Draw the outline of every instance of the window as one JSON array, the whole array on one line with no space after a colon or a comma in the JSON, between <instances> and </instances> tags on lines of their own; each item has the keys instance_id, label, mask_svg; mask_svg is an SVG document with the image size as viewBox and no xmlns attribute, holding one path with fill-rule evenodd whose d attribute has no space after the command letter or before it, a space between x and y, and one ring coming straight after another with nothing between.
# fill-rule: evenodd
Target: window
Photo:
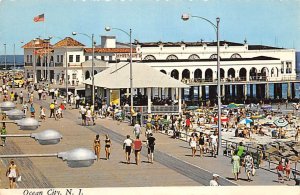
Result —
<instances>
[{"instance_id":1,"label":"window","mask_svg":"<svg viewBox=\"0 0 300 195\"><path fill-rule=\"evenodd\" d=\"M241 55L237 53L233 54L230 58L234 58L232 59L237 58L241 58Z\"/></svg>"},{"instance_id":2,"label":"window","mask_svg":"<svg viewBox=\"0 0 300 195\"><path fill-rule=\"evenodd\" d=\"M147 60L151 61L152 60L156 60L156 58L152 55L148 55L144 57L144 60L148 61Z\"/></svg>"},{"instance_id":3,"label":"window","mask_svg":"<svg viewBox=\"0 0 300 195\"><path fill-rule=\"evenodd\" d=\"M61 56L57 55L57 57L56 61L59 62L60 62L59 57Z\"/></svg>"},{"instance_id":4,"label":"window","mask_svg":"<svg viewBox=\"0 0 300 195\"><path fill-rule=\"evenodd\" d=\"M290 62L286 62L286 73L288 74L292 73L292 63Z\"/></svg>"},{"instance_id":5,"label":"window","mask_svg":"<svg viewBox=\"0 0 300 195\"><path fill-rule=\"evenodd\" d=\"M217 54L212 54L210 57L210 59L217 59Z\"/></svg>"},{"instance_id":6,"label":"window","mask_svg":"<svg viewBox=\"0 0 300 195\"><path fill-rule=\"evenodd\" d=\"M281 72L283 75L284 71L284 62L282 60L281 65Z\"/></svg>"},{"instance_id":7,"label":"window","mask_svg":"<svg viewBox=\"0 0 300 195\"><path fill-rule=\"evenodd\" d=\"M63 55L60 56L61 58L60 62L63 62Z\"/></svg>"},{"instance_id":8,"label":"window","mask_svg":"<svg viewBox=\"0 0 300 195\"><path fill-rule=\"evenodd\" d=\"M194 54L191 55L187 58L190 60L199 60L200 58L198 55Z\"/></svg>"},{"instance_id":9,"label":"window","mask_svg":"<svg viewBox=\"0 0 300 195\"><path fill-rule=\"evenodd\" d=\"M72 79L77 79L77 73L72 73Z\"/></svg>"},{"instance_id":10,"label":"window","mask_svg":"<svg viewBox=\"0 0 300 195\"><path fill-rule=\"evenodd\" d=\"M69 55L69 62L73 62L73 55Z\"/></svg>"},{"instance_id":11,"label":"window","mask_svg":"<svg viewBox=\"0 0 300 195\"><path fill-rule=\"evenodd\" d=\"M175 55L170 55L165 59L168 60L178 60L178 57Z\"/></svg>"},{"instance_id":12,"label":"window","mask_svg":"<svg viewBox=\"0 0 300 195\"><path fill-rule=\"evenodd\" d=\"M27 57L26 62L29 62L29 55L25 56Z\"/></svg>"},{"instance_id":13,"label":"window","mask_svg":"<svg viewBox=\"0 0 300 195\"><path fill-rule=\"evenodd\" d=\"M88 61L89 60L89 56L85 56L85 61Z\"/></svg>"},{"instance_id":14,"label":"window","mask_svg":"<svg viewBox=\"0 0 300 195\"><path fill-rule=\"evenodd\" d=\"M32 55L30 55L30 61L32 64Z\"/></svg>"},{"instance_id":15,"label":"window","mask_svg":"<svg viewBox=\"0 0 300 195\"><path fill-rule=\"evenodd\" d=\"M80 62L80 55L76 55L76 62Z\"/></svg>"},{"instance_id":16,"label":"window","mask_svg":"<svg viewBox=\"0 0 300 195\"><path fill-rule=\"evenodd\" d=\"M105 59L105 57L103 56L101 56L101 60L104 61Z\"/></svg>"}]
</instances>

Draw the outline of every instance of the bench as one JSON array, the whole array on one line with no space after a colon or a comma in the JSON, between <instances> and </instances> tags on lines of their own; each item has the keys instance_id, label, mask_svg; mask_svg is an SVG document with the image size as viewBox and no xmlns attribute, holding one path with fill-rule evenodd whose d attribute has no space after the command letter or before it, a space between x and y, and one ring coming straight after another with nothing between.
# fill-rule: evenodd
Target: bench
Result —
<instances>
[{"instance_id":1,"label":"bench","mask_svg":"<svg viewBox=\"0 0 300 195\"><path fill-rule=\"evenodd\" d=\"M300 185L300 172L295 170L295 172L293 169L292 173L294 177L295 183L296 181L295 185Z\"/></svg>"}]
</instances>

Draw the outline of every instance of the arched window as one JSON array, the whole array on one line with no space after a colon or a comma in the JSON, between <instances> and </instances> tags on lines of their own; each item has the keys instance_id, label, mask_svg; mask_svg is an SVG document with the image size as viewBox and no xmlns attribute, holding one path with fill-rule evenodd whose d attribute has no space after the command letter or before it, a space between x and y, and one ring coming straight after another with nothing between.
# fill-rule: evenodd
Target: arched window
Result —
<instances>
[{"instance_id":1,"label":"arched window","mask_svg":"<svg viewBox=\"0 0 300 195\"><path fill-rule=\"evenodd\" d=\"M189 56L188 59L191 60L199 60L200 58L197 54L193 54Z\"/></svg>"},{"instance_id":2,"label":"arched window","mask_svg":"<svg viewBox=\"0 0 300 195\"><path fill-rule=\"evenodd\" d=\"M217 59L217 54L212 54L210 57L210 59Z\"/></svg>"},{"instance_id":3,"label":"arched window","mask_svg":"<svg viewBox=\"0 0 300 195\"><path fill-rule=\"evenodd\" d=\"M178 57L175 55L170 55L165 59L168 60L178 60Z\"/></svg>"},{"instance_id":4,"label":"arched window","mask_svg":"<svg viewBox=\"0 0 300 195\"><path fill-rule=\"evenodd\" d=\"M165 70L161 70L159 71L165 74L167 74Z\"/></svg>"},{"instance_id":5,"label":"arched window","mask_svg":"<svg viewBox=\"0 0 300 195\"><path fill-rule=\"evenodd\" d=\"M85 79L91 78L90 77L90 72L88 71L86 71L85 75Z\"/></svg>"},{"instance_id":6,"label":"arched window","mask_svg":"<svg viewBox=\"0 0 300 195\"><path fill-rule=\"evenodd\" d=\"M149 60L149 61L153 60L157 60L156 59L153 55L148 55L144 57L145 62L146 61Z\"/></svg>"},{"instance_id":7,"label":"arched window","mask_svg":"<svg viewBox=\"0 0 300 195\"><path fill-rule=\"evenodd\" d=\"M229 58L242 58L240 54L236 53L235 53Z\"/></svg>"}]
</instances>

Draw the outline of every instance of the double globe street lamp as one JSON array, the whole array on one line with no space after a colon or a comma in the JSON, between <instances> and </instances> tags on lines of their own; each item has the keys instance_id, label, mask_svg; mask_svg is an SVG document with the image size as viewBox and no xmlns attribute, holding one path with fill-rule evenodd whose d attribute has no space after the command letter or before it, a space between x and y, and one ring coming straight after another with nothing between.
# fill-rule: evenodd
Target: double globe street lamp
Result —
<instances>
[{"instance_id":1,"label":"double globe street lamp","mask_svg":"<svg viewBox=\"0 0 300 195\"><path fill-rule=\"evenodd\" d=\"M78 148L68 151L49 154L20 154L4 155L0 155L0 158L10 158L33 157L55 157L60 158L64 161L67 161L67 165L72 168L83 167L87 167L92 165L97 158L93 151L85 148ZM1 110L5 112L7 116L11 121L0 121L4 123L10 122L8 123L15 123L20 126L20 129L25 130L35 130L39 127L39 122L32 118L24 118L24 113L20 110L15 109L14 103L8 101L0 104ZM38 141L42 145L47 145L58 144L62 138L61 134L54 130L50 129L37 133L26 134L4 135L0 135L0 137L29 137L33 138Z\"/></svg>"},{"instance_id":2,"label":"double globe street lamp","mask_svg":"<svg viewBox=\"0 0 300 195\"><path fill-rule=\"evenodd\" d=\"M219 50L220 46L219 41L219 27L220 19L218 16L216 19L216 24L215 24L211 21L203 17L190 15L186 13L184 13L183 15L182 13L181 19L184 21L186 21L190 19L190 17L198 18L206 21L212 25L216 33L217 45L217 93L218 111L218 154L222 153L221 152L220 150L222 141L221 136L221 98L220 79L220 61Z\"/></svg>"}]
</instances>

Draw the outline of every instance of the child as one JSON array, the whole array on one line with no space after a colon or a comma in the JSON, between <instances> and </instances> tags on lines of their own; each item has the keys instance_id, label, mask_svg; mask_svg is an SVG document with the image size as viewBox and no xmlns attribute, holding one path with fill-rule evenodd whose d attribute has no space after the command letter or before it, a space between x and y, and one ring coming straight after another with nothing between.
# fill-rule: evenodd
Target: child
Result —
<instances>
[{"instance_id":1,"label":"child","mask_svg":"<svg viewBox=\"0 0 300 195\"><path fill-rule=\"evenodd\" d=\"M283 178L284 174L283 176L284 172L284 168L282 164L282 161L279 161L279 164L276 168L278 176L278 182L283 183L284 183L284 180Z\"/></svg>"}]
</instances>

